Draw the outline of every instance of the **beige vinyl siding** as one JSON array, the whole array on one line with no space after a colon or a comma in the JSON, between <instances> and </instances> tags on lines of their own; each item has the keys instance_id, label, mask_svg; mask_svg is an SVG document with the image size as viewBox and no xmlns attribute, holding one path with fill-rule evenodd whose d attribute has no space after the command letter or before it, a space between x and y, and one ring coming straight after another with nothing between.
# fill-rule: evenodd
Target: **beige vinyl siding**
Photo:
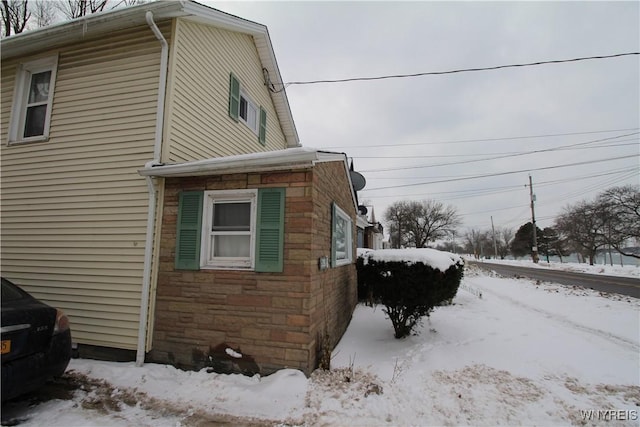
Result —
<instances>
[{"instance_id":1,"label":"beige vinyl siding","mask_svg":"<svg viewBox=\"0 0 640 427\"><path fill-rule=\"evenodd\" d=\"M164 159L171 162L177 162L286 148L286 142L269 93L264 83L262 67L252 36L220 29L179 18L175 25L170 72L167 132L164 138L170 148ZM243 123L234 121L228 114L229 79L231 71L235 74L253 102L267 111L267 127L266 146L261 145L256 134Z\"/></svg>"},{"instance_id":2,"label":"beige vinyl siding","mask_svg":"<svg viewBox=\"0 0 640 427\"><path fill-rule=\"evenodd\" d=\"M2 62L1 117L2 136L1 155L1 174L2 274L22 285L36 296L66 312L70 318L74 342L134 350L137 344L147 214L148 192L145 180L136 171L153 158L156 107L160 60L160 44L147 26L130 29L97 39L58 49L58 68L53 103L49 141L19 145L6 145L16 67L21 62L35 57L6 60ZM168 22L160 27L168 39L170 27Z\"/></svg>"}]
</instances>

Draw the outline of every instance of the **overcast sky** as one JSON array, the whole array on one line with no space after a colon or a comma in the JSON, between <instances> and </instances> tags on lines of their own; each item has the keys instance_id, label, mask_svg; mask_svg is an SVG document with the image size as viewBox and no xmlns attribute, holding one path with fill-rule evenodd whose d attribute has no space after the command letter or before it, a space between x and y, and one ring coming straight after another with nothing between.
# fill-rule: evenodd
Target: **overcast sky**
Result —
<instances>
[{"instance_id":1,"label":"overcast sky","mask_svg":"<svg viewBox=\"0 0 640 427\"><path fill-rule=\"evenodd\" d=\"M610 186L639 183L640 163L640 56L635 56L466 73L356 82L289 85L286 90L302 146L345 152L368 181L365 189L359 193L360 202L374 207L377 220L382 221L386 208L395 201L433 199L456 206L464 221L462 233L469 228L490 229L492 215L495 225L516 228L530 220L528 177L530 173L536 197L536 218L539 228L549 226L566 205L589 199ZM284 82L293 82L433 72L616 54L640 51L640 2L203 2L211 7L267 25ZM473 178L491 174L503 175Z\"/></svg>"}]
</instances>

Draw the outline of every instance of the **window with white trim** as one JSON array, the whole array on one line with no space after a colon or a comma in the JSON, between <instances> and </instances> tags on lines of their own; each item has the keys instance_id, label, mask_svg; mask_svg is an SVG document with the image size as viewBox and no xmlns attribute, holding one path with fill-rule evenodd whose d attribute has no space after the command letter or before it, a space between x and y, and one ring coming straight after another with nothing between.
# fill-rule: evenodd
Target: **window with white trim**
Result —
<instances>
[{"instance_id":1,"label":"window with white trim","mask_svg":"<svg viewBox=\"0 0 640 427\"><path fill-rule=\"evenodd\" d=\"M353 223L351 218L341 209L334 203L333 205L332 238L332 260L335 267L352 263L353 259Z\"/></svg>"},{"instance_id":2,"label":"window with white trim","mask_svg":"<svg viewBox=\"0 0 640 427\"><path fill-rule=\"evenodd\" d=\"M204 192L203 215L203 232L201 242L201 263L202 267L223 268L253 268L254 264L256 223L256 206L257 190L235 190L233 191L208 191Z\"/></svg>"},{"instance_id":3,"label":"window with white trim","mask_svg":"<svg viewBox=\"0 0 640 427\"><path fill-rule=\"evenodd\" d=\"M230 73L229 100L229 116L236 122L242 122L251 129L254 134L258 137L259 144L266 145L267 127L267 113L265 109L257 104L250 98L238 79L233 73Z\"/></svg>"},{"instance_id":4,"label":"window with white trim","mask_svg":"<svg viewBox=\"0 0 640 427\"><path fill-rule=\"evenodd\" d=\"M240 102L239 119L245 123L257 136L258 134L258 112L259 110L255 103L248 97L244 91L240 91Z\"/></svg>"},{"instance_id":5,"label":"window with white trim","mask_svg":"<svg viewBox=\"0 0 640 427\"><path fill-rule=\"evenodd\" d=\"M19 66L16 75L12 111L9 132L9 143L40 141L48 140L57 67L57 55L24 63Z\"/></svg>"}]
</instances>

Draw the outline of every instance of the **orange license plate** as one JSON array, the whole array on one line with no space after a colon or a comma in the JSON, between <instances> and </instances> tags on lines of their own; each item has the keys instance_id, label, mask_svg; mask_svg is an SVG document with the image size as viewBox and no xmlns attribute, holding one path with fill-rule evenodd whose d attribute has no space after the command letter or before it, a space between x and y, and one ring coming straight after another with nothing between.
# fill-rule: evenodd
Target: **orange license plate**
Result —
<instances>
[{"instance_id":1,"label":"orange license plate","mask_svg":"<svg viewBox=\"0 0 640 427\"><path fill-rule=\"evenodd\" d=\"M10 353L11 349L11 340L2 340L1 343L1 354L5 354Z\"/></svg>"}]
</instances>

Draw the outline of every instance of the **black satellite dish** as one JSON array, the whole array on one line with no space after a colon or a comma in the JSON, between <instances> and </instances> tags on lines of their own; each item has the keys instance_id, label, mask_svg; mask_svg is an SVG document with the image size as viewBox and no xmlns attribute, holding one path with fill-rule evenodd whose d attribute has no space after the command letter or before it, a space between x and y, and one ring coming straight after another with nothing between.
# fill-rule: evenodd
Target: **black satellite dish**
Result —
<instances>
[{"instance_id":1,"label":"black satellite dish","mask_svg":"<svg viewBox=\"0 0 640 427\"><path fill-rule=\"evenodd\" d=\"M350 175L353 187L355 191L359 191L363 189L366 185L366 180L363 175L358 172L352 170L351 172L350 170Z\"/></svg>"},{"instance_id":2,"label":"black satellite dish","mask_svg":"<svg viewBox=\"0 0 640 427\"><path fill-rule=\"evenodd\" d=\"M358 208L360 214L363 215L367 215L368 211L368 209L367 207L363 205L359 205Z\"/></svg>"}]
</instances>

